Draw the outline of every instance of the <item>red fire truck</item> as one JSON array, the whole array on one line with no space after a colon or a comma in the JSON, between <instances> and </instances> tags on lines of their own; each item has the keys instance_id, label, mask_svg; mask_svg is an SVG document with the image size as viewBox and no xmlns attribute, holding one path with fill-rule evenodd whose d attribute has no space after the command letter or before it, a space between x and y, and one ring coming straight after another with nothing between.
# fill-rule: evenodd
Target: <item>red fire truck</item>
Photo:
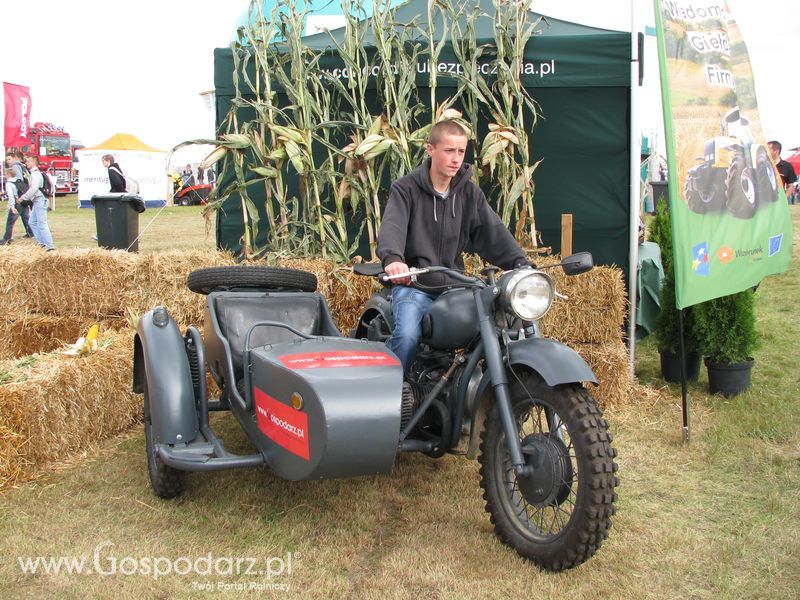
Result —
<instances>
[{"instance_id":1,"label":"red fire truck","mask_svg":"<svg viewBox=\"0 0 800 600\"><path fill-rule=\"evenodd\" d=\"M61 194L73 193L77 192L77 182L72 178L73 152L70 136L63 128L50 123L36 122L31 129L30 134L31 144L18 149L26 154L37 155L39 159L40 170L46 170L56 176L56 193Z\"/></svg>"}]
</instances>

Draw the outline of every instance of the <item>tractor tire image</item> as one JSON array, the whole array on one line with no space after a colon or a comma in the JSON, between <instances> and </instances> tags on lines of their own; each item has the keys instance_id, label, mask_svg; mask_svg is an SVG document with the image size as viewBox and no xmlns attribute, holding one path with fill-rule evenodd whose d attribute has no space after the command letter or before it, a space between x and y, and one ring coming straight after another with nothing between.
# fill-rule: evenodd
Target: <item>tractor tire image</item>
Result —
<instances>
[{"instance_id":1,"label":"tractor tire image","mask_svg":"<svg viewBox=\"0 0 800 600\"><path fill-rule=\"evenodd\" d=\"M161 459L156 448L154 436L154 429L152 421L148 386L144 385L144 424L148 474L154 493L161 498L168 499L177 497L184 491L186 484L186 472L176 469L165 464Z\"/></svg>"},{"instance_id":2,"label":"tractor tire image","mask_svg":"<svg viewBox=\"0 0 800 600\"><path fill-rule=\"evenodd\" d=\"M733 216L744 219L753 218L757 206L756 191L756 174L753 168L747 167L744 153L738 149L734 154L727 173L727 206Z\"/></svg>"},{"instance_id":3,"label":"tractor tire image","mask_svg":"<svg viewBox=\"0 0 800 600\"><path fill-rule=\"evenodd\" d=\"M769 157L766 150L760 146L757 151L756 160L756 190L759 203L766 202L775 202L778 198L778 177L772 162Z\"/></svg>"},{"instance_id":4,"label":"tractor tire image","mask_svg":"<svg viewBox=\"0 0 800 600\"><path fill-rule=\"evenodd\" d=\"M684 188L684 197L690 210L699 214L704 214L710 212L719 212L725 210L726 198L726 174L724 170L704 165L689 170Z\"/></svg>"},{"instance_id":5,"label":"tractor tire image","mask_svg":"<svg viewBox=\"0 0 800 600\"><path fill-rule=\"evenodd\" d=\"M617 479L614 459L616 455L608 425L592 396L579 385L547 386L536 373L528 372L509 376L512 407L526 464L536 466L533 474L519 476L512 466L498 405L492 408L481 436L480 473L486 508L500 540L521 555L547 571L562 571L582 564L597 551L608 534L615 508Z\"/></svg>"},{"instance_id":6,"label":"tractor tire image","mask_svg":"<svg viewBox=\"0 0 800 600\"><path fill-rule=\"evenodd\" d=\"M187 276L187 286L193 292L206 295L215 290L219 289L246 288L291 291L314 292L317 287L317 279L314 274L305 271L285 268L249 266L228 266L224 267L212 267L195 270Z\"/></svg>"}]
</instances>

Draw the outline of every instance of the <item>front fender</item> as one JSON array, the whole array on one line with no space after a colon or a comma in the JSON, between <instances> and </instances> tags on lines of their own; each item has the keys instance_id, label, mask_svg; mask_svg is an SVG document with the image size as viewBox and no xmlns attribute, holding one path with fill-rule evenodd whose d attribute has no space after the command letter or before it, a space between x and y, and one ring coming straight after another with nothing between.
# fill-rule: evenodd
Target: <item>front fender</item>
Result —
<instances>
[{"instance_id":1,"label":"front fender","mask_svg":"<svg viewBox=\"0 0 800 600\"><path fill-rule=\"evenodd\" d=\"M538 373L550 387L570 383L588 382L599 384L589 365L574 350L562 343L544 338L534 337L508 343L510 367L524 365ZM480 439L479 432L483 429L483 425L494 397L494 393L491 384L491 378L487 372L480 381L473 405L469 408L472 415L470 440L466 458L472 459L476 458Z\"/></svg>"},{"instance_id":2,"label":"front fender","mask_svg":"<svg viewBox=\"0 0 800 600\"><path fill-rule=\"evenodd\" d=\"M543 338L528 338L508 343L509 356L511 365L526 365L541 375L549 387L567 383L590 382L598 385L596 377L587 363L570 347L554 340Z\"/></svg>"},{"instance_id":3,"label":"front fender","mask_svg":"<svg viewBox=\"0 0 800 600\"><path fill-rule=\"evenodd\" d=\"M169 316L164 326L155 325L153 314L159 307L142 316L139 320L134 342L133 391L142 394L147 386L152 421L157 442L165 444L190 443L197 436L199 428L191 373L184 340L175 321Z\"/></svg>"}]
</instances>

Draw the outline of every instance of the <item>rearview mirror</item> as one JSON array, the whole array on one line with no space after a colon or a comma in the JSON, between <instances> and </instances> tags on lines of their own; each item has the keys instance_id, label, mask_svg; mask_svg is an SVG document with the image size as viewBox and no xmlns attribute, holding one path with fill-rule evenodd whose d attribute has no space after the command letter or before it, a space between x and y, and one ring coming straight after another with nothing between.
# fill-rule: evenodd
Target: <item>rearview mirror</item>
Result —
<instances>
[{"instance_id":1,"label":"rearview mirror","mask_svg":"<svg viewBox=\"0 0 800 600\"><path fill-rule=\"evenodd\" d=\"M588 271L593 268L593 258L591 252L579 252L562 259L561 266L566 275L577 275Z\"/></svg>"}]
</instances>

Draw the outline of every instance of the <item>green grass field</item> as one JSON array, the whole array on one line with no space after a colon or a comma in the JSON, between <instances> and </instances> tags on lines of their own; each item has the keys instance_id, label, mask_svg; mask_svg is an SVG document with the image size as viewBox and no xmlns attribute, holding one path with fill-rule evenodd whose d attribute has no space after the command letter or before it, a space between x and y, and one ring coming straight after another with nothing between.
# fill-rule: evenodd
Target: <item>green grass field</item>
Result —
<instances>
[{"instance_id":1,"label":"green grass field","mask_svg":"<svg viewBox=\"0 0 800 600\"><path fill-rule=\"evenodd\" d=\"M201 214L204 207L200 206L181 207L177 206L168 206L163 208L153 208L137 214L140 234L139 245L139 252L153 252L174 249L191 249L206 248L211 249L215 248L214 221L209 225ZM96 247L97 243L92 236L96 235L96 223L94 209L79 209L77 195L57 196L56 209L48 212L48 222L57 248L83 248ZM33 243L19 238L25 233L19 220L15 227L15 243Z\"/></svg>"},{"instance_id":2,"label":"green grass field","mask_svg":"<svg viewBox=\"0 0 800 600\"><path fill-rule=\"evenodd\" d=\"M662 390L661 400L644 400L609 414L619 452L620 479L618 512L609 538L596 556L577 569L555 575L543 573L497 541L482 504L477 465L452 455L436 461L423 456L401 456L392 475L356 479L289 483L262 469L190 475L188 489L178 500L162 501L151 493L146 474L143 433L137 428L37 481L0 495L0 598L188 598L216 594L315 598L795 598L800 596L800 357L800 261L795 256L789 272L764 280L757 293L758 329L762 337L750 391L732 399L707 395L705 373L690 388L692 441L682 442L679 386L666 386L658 377L658 359L651 339L638 345L637 374L641 382ZM154 221L164 241L142 239L142 250L212 244L197 209L169 208ZM92 246L92 212L59 208L49 216L57 245ZM85 560L83 573L24 573L19 561L39 557ZM232 451L247 451L247 441L230 415L216 414L212 424ZM800 206L793 206L794 244L800 243ZM142 214L144 224L155 211Z\"/></svg>"}]
</instances>

